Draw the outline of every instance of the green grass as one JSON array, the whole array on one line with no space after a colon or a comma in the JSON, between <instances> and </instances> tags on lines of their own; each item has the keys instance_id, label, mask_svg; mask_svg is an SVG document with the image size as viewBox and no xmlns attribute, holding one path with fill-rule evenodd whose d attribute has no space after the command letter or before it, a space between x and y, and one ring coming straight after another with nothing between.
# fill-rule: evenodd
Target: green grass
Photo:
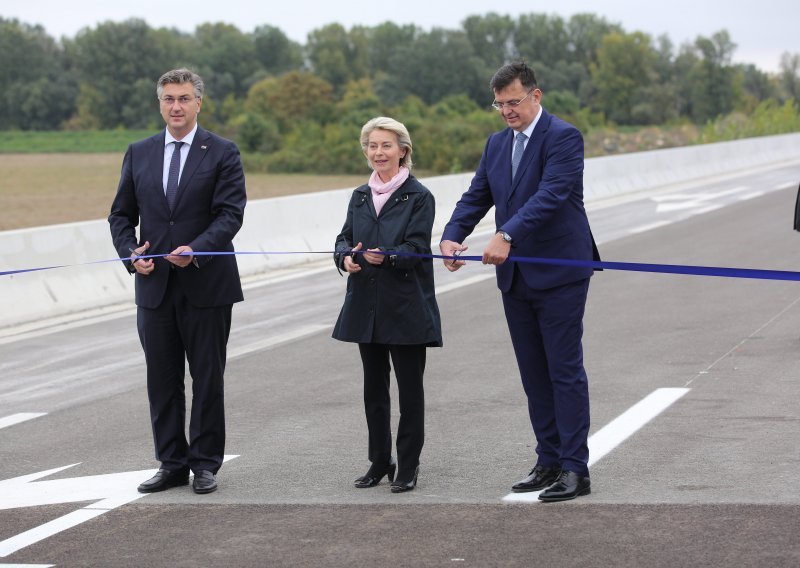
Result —
<instances>
[{"instance_id":1,"label":"green grass","mask_svg":"<svg viewBox=\"0 0 800 568\"><path fill-rule=\"evenodd\" d=\"M0 153L95 153L124 152L131 142L153 135L154 130L121 130L83 131L6 131L0 132Z\"/></svg>"}]
</instances>

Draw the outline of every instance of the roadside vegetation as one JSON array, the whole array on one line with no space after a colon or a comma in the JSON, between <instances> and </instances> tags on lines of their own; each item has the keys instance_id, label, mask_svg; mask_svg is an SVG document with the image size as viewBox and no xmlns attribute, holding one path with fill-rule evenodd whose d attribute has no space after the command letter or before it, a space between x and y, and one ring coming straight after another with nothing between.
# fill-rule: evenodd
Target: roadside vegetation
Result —
<instances>
[{"instance_id":1,"label":"roadside vegetation","mask_svg":"<svg viewBox=\"0 0 800 568\"><path fill-rule=\"evenodd\" d=\"M248 172L340 174L363 173L357 140L361 124L375 115L394 115L411 130L419 166L432 173L466 172L476 167L486 136L503 125L492 109L488 80L495 69L509 60L523 58L537 71L546 108L574 123L585 135L590 156L797 131L800 90L800 54L784 53L777 73L767 73L752 65L734 64L735 40L724 30L676 47L667 35L655 38L589 13L569 17L531 13L515 17L492 13L466 17L458 29L435 28L427 31L413 25L343 26L333 23L311 31L304 45L290 40L280 29L265 23L249 34L225 23L203 23L191 33L151 27L142 20L110 21L83 29L74 37L52 38L38 25L0 18L0 132L0 152L119 152L129 142L161 127L153 83L163 71L180 66L190 66L204 77L207 86L201 124L238 142ZM60 131L63 136L37 135L35 131Z\"/></svg>"},{"instance_id":2,"label":"roadside vegetation","mask_svg":"<svg viewBox=\"0 0 800 568\"><path fill-rule=\"evenodd\" d=\"M335 22L310 32L304 45L291 40L279 29L264 23L249 34L225 23L205 23L190 33L150 27L142 20L111 21L81 30L75 37L52 38L38 25L0 18L0 230L105 217L116 185L123 153L128 144L163 129L153 85L163 71L186 65L202 75L207 88L199 123L237 142L242 152L250 199L357 186L369 174L358 143L361 124L378 115L390 115L406 123L413 137L417 176L469 172L476 167L488 134L504 127L498 113L490 108L489 76L501 65L513 59L524 59L537 71L545 108L578 126L584 134L587 157L607 155L800 131L800 54L784 53L777 74L731 62L737 46L725 29L676 47L667 36L654 38L592 14L579 14L570 18L534 13L514 17L491 13L467 17L458 29L426 29L387 22L373 27L357 26L347 29Z\"/></svg>"}]
</instances>

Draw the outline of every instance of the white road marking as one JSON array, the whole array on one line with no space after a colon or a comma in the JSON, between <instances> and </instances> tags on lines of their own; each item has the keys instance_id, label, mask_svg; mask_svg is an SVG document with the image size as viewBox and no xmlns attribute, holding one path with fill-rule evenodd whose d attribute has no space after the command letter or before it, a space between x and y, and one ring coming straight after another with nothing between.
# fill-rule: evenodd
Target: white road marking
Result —
<instances>
[{"instance_id":1,"label":"white road marking","mask_svg":"<svg viewBox=\"0 0 800 568\"><path fill-rule=\"evenodd\" d=\"M668 221L664 220L664 221L655 222L633 228L628 231L631 234L636 234L641 233L668 225L674 221Z\"/></svg>"},{"instance_id":2,"label":"white road marking","mask_svg":"<svg viewBox=\"0 0 800 568\"><path fill-rule=\"evenodd\" d=\"M451 291L457 289L491 279L495 278L496 274L494 270L487 273L468 277L467 277L460 280L438 286L436 288L435 292L437 295L446 293Z\"/></svg>"},{"instance_id":3,"label":"white road marking","mask_svg":"<svg viewBox=\"0 0 800 568\"><path fill-rule=\"evenodd\" d=\"M10 344L20 341L49 335L63 331L84 327L95 324L118 319L122 317L128 317L136 314L136 309L127 304L122 306L113 306L106 308L89 309L83 312L34 321L9 328L0 331L0 345Z\"/></svg>"},{"instance_id":4,"label":"white road marking","mask_svg":"<svg viewBox=\"0 0 800 568\"><path fill-rule=\"evenodd\" d=\"M699 215L703 214L723 208L726 204L713 204L696 210L694 213L695 215Z\"/></svg>"},{"instance_id":5,"label":"white road marking","mask_svg":"<svg viewBox=\"0 0 800 568\"><path fill-rule=\"evenodd\" d=\"M689 209L694 209L705 206L710 202L719 198L727 197L751 189L747 186L739 186L730 189L714 192L685 193L671 194L651 197L651 199L657 203L656 213L665 213ZM702 213L712 210L706 208L695 212L696 215ZM715 209L724 205L720 204L714 206Z\"/></svg>"},{"instance_id":6,"label":"white road marking","mask_svg":"<svg viewBox=\"0 0 800 568\"><path fill-rule=\"evenodd\" d=\"M312 324L283 334L279 336L269 338L242 346L233 348L228 350L227 360L230 360L255 352L268 349L310 336L333 327L333 324Z\"/></svg>"},{"instance_id":7,"label":"white road marking","mask_svg":"<svg viewBox=\"0 0 800 568\"><path fill-rule=\"evenodd\" d=\"M48 413L18 413L1 418L0 419L0 429L4 428L46 415Z\"/></svg>"},{"instance_id":8,"label":"white road marking","mask_svg":"<svg viewBox=\"0 0 800 568\"><path fill-rule=\"evenodd\" d=\"M34 482L39 479L62 471L79 464L72 464L66 466L0 481L0 510L44 505L90 501L94 503L19 534L0 541L0 557L5 557L49 537L87 521L128 503L147 496L137 491L138 484L154 474L155 469ZM224 461L235 459L238 455L225 455Z\"/></svg>"},{"instance_id":9,"label":"white road marking","mask_svg":"<svg viewBox=\"0 0 800 568\"><path fill-rule=\"evenodd\" d=\"M654 418L691 390L687 388L660 388L643 399L591 436L588 441L590 456L588 464L590 466L600 460ZM538 503L538 496L540 492L531 492L529 493L510 493L504 497L502 501L513 502L531 502Z\"/></svg>"}]
</instances>

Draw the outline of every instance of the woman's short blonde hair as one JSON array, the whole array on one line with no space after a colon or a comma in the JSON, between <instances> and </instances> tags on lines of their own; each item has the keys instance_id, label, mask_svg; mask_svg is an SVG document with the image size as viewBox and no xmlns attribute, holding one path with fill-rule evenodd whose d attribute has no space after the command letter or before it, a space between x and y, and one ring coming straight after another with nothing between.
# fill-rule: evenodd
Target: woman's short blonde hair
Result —
<instances>
[{"instance_id":1,"label":"woman's short blonde hair","mask_svg":"<svg viewBox=\"0 0 800 568\"><path fill-rule=\"evenodd\" d=\"M411 139L407 129L401 122L389 117L377 117L370 120L362 127L360 141L362 149L365 153L368 143L370 134L377 129L393 132L397 137L399 146L406 150L405 154L400 160L400 167L412 168L413 164L411 157L413 151Z\"/></svg>"}]
</instances>

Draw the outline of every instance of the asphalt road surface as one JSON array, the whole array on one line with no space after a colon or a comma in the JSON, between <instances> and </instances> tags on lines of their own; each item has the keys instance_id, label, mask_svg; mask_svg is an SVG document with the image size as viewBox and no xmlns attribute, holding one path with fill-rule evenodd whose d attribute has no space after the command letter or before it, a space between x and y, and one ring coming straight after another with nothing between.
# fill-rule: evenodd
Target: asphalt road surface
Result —
<instances>
[{"instance_id":1,"label":"asphalt road surface","mask_svg":"<svg viewBox=\"0 0 800 568\"><path fill-rule=\"evenodd\" d=\"M445 347L429 351L426 378L426 441L416 491L391 495L385 481L373 489L356 490L351 482L368 468L357 346L329 338L344 292L344 280L327 261L247 282L246 301L235 307L226 384L229 459L219 473L219 491L201 497L184 487L142 497L134 488L154 470L141 351L130 305L113 312L0 331L0 565L87 566L800 566L800 282L686 276L605 270L593 278L586 315L584 347L592 401L592 494L570 502L542 505L531 495L509 495L509 488L534 465L534 442L492 268L474 262L455 274L436 270ZM791 230L800 163L591 204L588 214L604 260L800 271L800 235ZM469 253L480 254L487 235L473 235Z\"/></svg>"}]
</instances>

